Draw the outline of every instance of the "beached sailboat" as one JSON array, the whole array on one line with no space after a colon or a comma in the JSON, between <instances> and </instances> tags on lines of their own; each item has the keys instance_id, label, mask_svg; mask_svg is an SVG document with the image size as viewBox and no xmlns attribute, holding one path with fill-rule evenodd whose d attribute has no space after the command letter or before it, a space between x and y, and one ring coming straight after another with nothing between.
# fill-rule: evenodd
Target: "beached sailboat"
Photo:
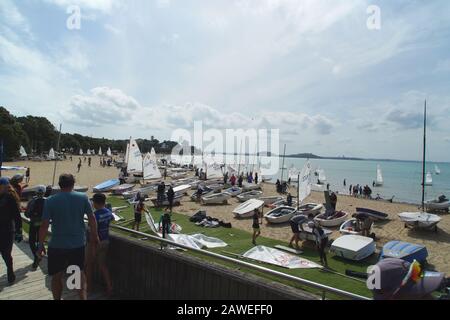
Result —
<instances>
[{"instance_id":1,"label":"beached sailboat","mask_svg":"<svg viewBox=\"0 0 450 320\"><path fill-rule=\"evenodd\" d=\"M55 152L53 148L51 148L48 155L48 159L50 160L54 160L56 159Z\"/></svg>"},{"instance_id":2,"label":"beached sailboat","mask_svg":"<svg viewBox=\"0 0 450 320\"><path fill-rule=\"evenodd\" d=\"M79 155L82 156L83 154L83 149L80 149L79 151Z\"/></svg>"},{"instance_id":3,"label":"beached sailboat","mask_svg":"<svg viewBox=\"0 0 450 320\"><path fill-rule=\"evenodd\" d=\"M111 149L109 147L106 154L108 157L111 157L112 155Z\"/></svg>"},{"instance_id":4,"label":"beached sailboat","mask_svg":"<svg viewBox=\"0 0 450 320\"><path fill-rule=\"evenodd\" d=\"M142 155L138 146L138 145L134 139L130 138L130 140L128 152L128 156L126 160L127 162L127 170L128 174L130 174L141 173L143 169L142 162Z\"/></svg>"},{"instance_id":5,"label":"beached sailboat","mask_svg":"<svg viewBox=\"0 0 450 320\"><path fill-rule=\"evenodd\" d=\"M87 156L91 156L91 151L89 148L87 151Z\"/></svg>"},{"instance_id":6,"label":"beached sailboat","mask_svg":"<svg viewBox=\"0 0 450 320\"><path fill-rule=\"evenodd\" d=\"M419 212L404 212L399 214L400 220L404 222L406 227L418 228L423 229L434 229L434 231L437 231L437 225L441 219L439 216L421 211ZM425 210L425 189L427 185L427 180L432 177L429 172L425 176L426 166L426 118L426 102L425 100L424 115L424 123L423 146L422 175L422 210Z\"/></svg>"},{"instance_id":7,"label":"beached sailboat","mask_svg":"<svg viewBox=\"0 0 450 320\"><path fill-rule=\"evenodd\" d=\"M146 180L161 179L162 177L161 173L158 167L156 162L156 158L149 153L147 153L142 163L143 163L143 179Z\"/></svg>"},{"instance_id":8,"label":"beached sailboat","mask_svg":"<svg viewBox=\"0 0 450 320\"><path fill-rule=\"evenodd\" d=\"M378 187L383 186L383 180L382 171L380 165L377 165L377 169L375 185L376 186Z\"/></svg>"},{"instance_id":9,"label":"beached sailboat","mask_svg":"<svg viewBox=\"0 0 450 320\"><path fill-rule=\"evenodd\" d=\"M98 153L99 156L103 155L102 150L102 149L100 146Z\"/></svg>"},{"instance_id":10,"label":"beached sailboat","mask_svg":"<svg viewBox=\"0 0 450 320\"><path fill-rule=\"evenodd\" d=\"M436 173L434 174L439 175L441 172L440 168L436 165L434 166L435 172Z\"/></svg>"},{"instance_id":11,"label":"beached sailboat","mask_svg":"<svg viewBox=\"0 0 450 320\"><path fill-rule=\"evenodd\" d=\"M20 146L19 153L21 158L26 158L28 156L24 147L22 146Z\"/></svg>"}]
</instances>

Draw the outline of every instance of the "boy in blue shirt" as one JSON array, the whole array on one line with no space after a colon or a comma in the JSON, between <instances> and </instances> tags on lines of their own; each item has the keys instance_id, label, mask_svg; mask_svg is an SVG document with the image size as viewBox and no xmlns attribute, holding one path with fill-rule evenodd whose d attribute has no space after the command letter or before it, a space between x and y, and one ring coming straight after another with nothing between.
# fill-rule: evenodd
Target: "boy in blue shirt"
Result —
<instances>
[{"instance_id":1,"label":"boy in blue shirt","mask_svg":"<svg viewBox=\"0 0 450 320\"><path fill-rule=\"evenodd\" d=\"M103 194L95 194L92 199L93 205L95 210L94 214L97 222L97 227L99 240L99 244L96 246L88 242L87 252L86 267L87 281L88 291L92 290L92 276L94 268L98 268L101 273L106 285L107 296L112 294L112 283L109 271L107 267L107 256L109 245L109 230L110 222L114 219L111 211L105 207L106 203L106 196Z\"/></svg>"}]
</instances>

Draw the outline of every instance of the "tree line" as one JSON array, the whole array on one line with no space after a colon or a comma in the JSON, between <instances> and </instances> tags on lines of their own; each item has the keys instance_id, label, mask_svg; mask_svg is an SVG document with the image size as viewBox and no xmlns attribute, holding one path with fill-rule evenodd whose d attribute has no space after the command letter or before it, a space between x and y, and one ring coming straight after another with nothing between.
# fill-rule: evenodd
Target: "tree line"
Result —
<instances>
[{"instance_id":1,"label":"tree line","mask_svg":"<svg viewBox=\"0 0 450 320\"><path fill-rule=\"evenodd\" d=\"M20 146L24 147L29 155L35 155L37 156L45 154L52 148L57 151L57 144L59 133L52 123L46 117L38 117L29 115L24 117L16 117L9 112L5 107L0 106L0 142L3 141L3 160L12 160L18 158ZM114 151L121 153L125 151L128 140L115 140L103 138L95 138L78 134L62 133L60 141L60 149L68 153L78 154L81 148L86 154L87 149L98 151L101 146L104 153L109 148ZM153 147L157 153L169 153L178 143L171 141L165 141L161 142L154 138L150 140L146 139L136 139L142 153L150 152Z\"/></svg>"}]
</instances>

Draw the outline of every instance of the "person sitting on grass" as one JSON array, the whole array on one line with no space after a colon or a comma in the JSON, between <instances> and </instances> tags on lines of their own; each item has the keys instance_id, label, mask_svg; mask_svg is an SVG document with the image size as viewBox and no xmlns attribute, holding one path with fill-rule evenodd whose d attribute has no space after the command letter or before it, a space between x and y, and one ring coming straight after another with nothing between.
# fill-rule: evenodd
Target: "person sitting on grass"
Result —
<instances>
[{"instance_id":1,"label":"person sitting on grass","mask_svg":"<svg viewBox=\"0 0 450 320\"><path fill-rule=\"evenodd\" d=\"M260 213L258 209L255 209L254 212L252 219L253 219L252 222L253 234L252 241L253 245L256 245L256 238L260 236L261 233L260 228L260 224L263 224L261 223L260 222Z\"/></svg>"},{"instance_id":2,"label":"person sitting on grass","mask_svg":"<svg viewBox=\"0 0 450 320\"><path fill-rule=\"evenodd\" d=\"M96 218L97 222L98 235L100 243L96 246L95 246L88 240L86 265L87 287L88 291L92 291L93 282L92 279L94 269L96 268L100 271L106 285L106 292L109 297L112 293L112 283L109 271L106 264L109 245L109 230L110 222L114 219L111 211L105 207L106 203L106 196L103 194L95 194L92 200L95 211L94 214Z\"/></svg>"},{"instance_id":3,"label":"person sitting on grass","mask_svg":"<svg viewBox=\"0 0 450 320\"><path fill-rule=\"evenodd\" d=\"M140 224L142 221L142 216L143 212L149 213L149 212L146 208L144 203L144 199L142 198L140 198L136 204L134 206L134 220L132 228L134 230L139 231Z\"/></svg>"}]
</instances>

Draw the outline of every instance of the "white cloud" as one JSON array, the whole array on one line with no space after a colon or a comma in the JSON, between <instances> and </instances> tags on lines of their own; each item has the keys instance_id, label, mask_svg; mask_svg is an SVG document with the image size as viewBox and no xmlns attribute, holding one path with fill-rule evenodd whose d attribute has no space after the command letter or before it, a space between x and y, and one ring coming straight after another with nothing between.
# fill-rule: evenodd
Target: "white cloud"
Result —
<instances>
[{"instance_id":1,"label":"white cloud","mask_svg":"<svg viewBox=\"0 0 450 320\"><path fill-rule=\"evenodd\" d=\"M115 0L45 0L45 1L59 6L65 9L70 6L73 5L79 6L82 10L84 9L98 11L108 14L112 12L115 7L119 6L119 1Z\"/></svg>"}]
</instances>

